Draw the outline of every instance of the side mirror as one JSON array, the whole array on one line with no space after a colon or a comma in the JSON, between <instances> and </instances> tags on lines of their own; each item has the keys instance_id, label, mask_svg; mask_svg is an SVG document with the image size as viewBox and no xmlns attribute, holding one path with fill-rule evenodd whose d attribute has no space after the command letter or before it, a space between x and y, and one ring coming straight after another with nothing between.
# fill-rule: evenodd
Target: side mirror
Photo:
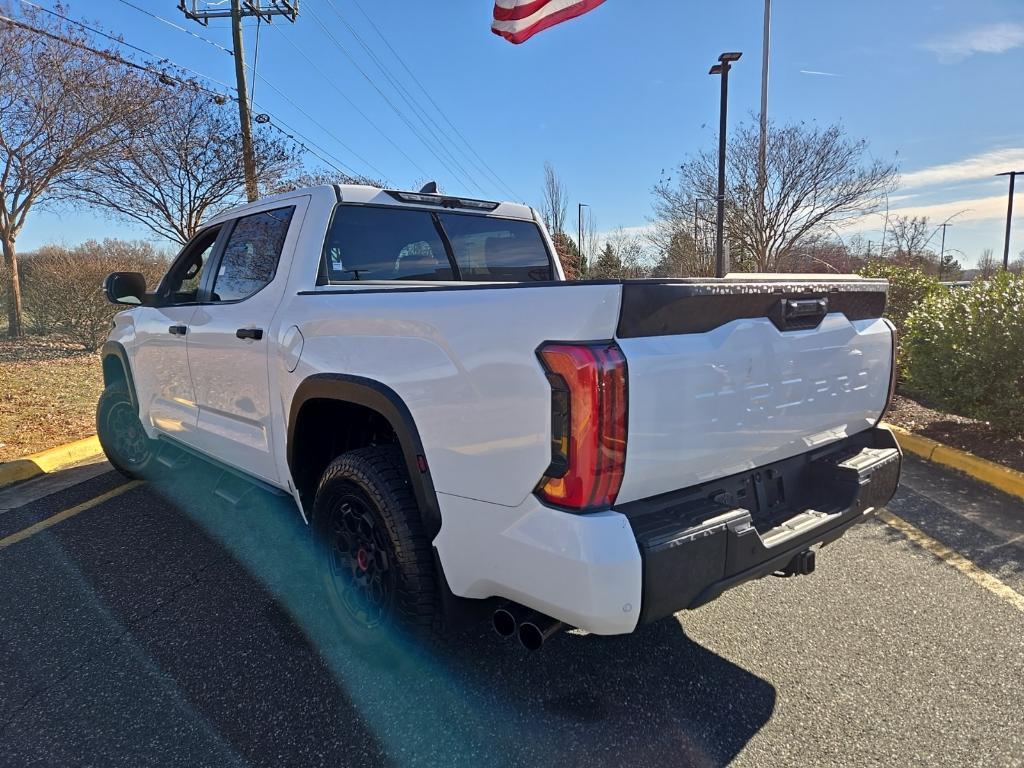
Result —
<instances>
[{"instance_id":1,"label":"side mirror","mask_svg":"<svg viewBox=\"0 0 1024 768\"><path fill-rule=\"evenodd\" d=\"M103 289L106 297L111 303L138 306L143 304L146 292L146 282L143 274L135 272L115 272L108 275L104 282Z\"/></svg>"}]
</instances>

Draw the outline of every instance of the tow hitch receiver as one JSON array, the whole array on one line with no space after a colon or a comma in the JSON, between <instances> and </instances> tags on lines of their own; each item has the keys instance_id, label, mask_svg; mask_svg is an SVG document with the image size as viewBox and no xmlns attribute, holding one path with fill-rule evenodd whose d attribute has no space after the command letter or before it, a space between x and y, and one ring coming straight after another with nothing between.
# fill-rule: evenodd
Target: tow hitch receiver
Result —
<instances>
[{"instance_id":1,"label":"tow hitch receiver","mask_svg":"<svg viewBox=\"0 0 1024 768\"><path fill-rule=\"evenodd\" d=\"M795 555L783 569L775 574L781 577L788 577L800 575L808 575L814 572L816 560L816 554L814 550L807 549Z\"/></svg>"}]
</instances>

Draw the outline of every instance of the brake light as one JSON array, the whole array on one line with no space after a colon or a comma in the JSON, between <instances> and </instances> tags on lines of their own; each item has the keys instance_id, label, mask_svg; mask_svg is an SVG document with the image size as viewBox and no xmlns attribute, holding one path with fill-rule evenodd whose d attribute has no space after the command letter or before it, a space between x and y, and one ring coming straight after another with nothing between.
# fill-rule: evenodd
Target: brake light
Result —
<instances>
[{"instance_id":1,"label":"brake light","mask_svg":"<svg viewBox=\"0 0 1024 768\"><path fill-rule=\"evenodd\" d=\"M578 510L611 506L614 502L623 480L627 434L627 375L625 358L615 342L575 345L553 343L542 346L538 353L552 387L552 462L537 488L537 493L542 500L553 505Z\"/></svg>"}]
</instances>

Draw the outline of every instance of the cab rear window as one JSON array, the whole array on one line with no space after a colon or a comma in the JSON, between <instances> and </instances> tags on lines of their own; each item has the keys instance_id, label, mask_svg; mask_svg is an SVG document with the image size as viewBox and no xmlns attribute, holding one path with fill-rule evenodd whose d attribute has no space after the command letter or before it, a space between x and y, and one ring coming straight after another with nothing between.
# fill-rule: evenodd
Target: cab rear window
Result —
<instances>
[{"instance_id":1,"label":"cab rear window","mask_svg":"<svg viewBox=\"0 0 1024 768\"><path fill-rule=\"evenodd\" d=\"M341 205L336 212L325 242L321 281L332 284L359 281L401 280L410 281L529 281L550 280L554 277L549 254L536 223L478 215L382 207Z\"/></svg>"},{"instance_id":2,"label":"cab rear window","mask_svg":"<svg viewBox=\"0 0 1024 768\"><path fill-rule=\"evenodd\" d=\"M552 280L553 276L549 257L538 227L534 222L510 220L463 214L443 213L438 216L451 244L461 277L465 280L526 282Z\"/></svg>"}]
</instances>

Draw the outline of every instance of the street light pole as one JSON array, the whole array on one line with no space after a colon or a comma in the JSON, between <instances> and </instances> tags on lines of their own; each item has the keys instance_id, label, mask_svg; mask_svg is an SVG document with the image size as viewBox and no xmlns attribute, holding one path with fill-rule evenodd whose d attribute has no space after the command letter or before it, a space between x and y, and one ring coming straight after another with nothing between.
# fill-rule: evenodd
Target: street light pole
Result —
<instances>
[{"instance_id":1,"label":"street light pole","mask_svg":"<svg viewBox=\"0 0 1024 768\"><path fill-rule=\"evenodd\" d=\"M946 229L951 225L948 221L940 225L942 229L942 234L940 250L939 273L939 279L942 280L944 267L944 257L945 249Z\"/></svg>"},{"instance_id":2,"label":"street light pole","mask_svg":"<svg viewBox=\"0 0 1024 768\"><path fill-rule=\"evenodd\" d=\"M698 204L704 202L714 202L714 198L694 197L693 206L694 204L693 225L693 233L694 255L698 262L700 258L699 233L699 223ZM680 277L686 276L681 274Z\"/></svg>"},{"instance_id":3,"label":"street light pole","mask_svg":"<svg viewBox=\"0 0 1024 768\"><path fill-rule=\"evenodd\" d=\"M716 260L716 277L721 278L727 273L729 267L724 252L724 234L726 174L727 122L728 76L732 63L741 58L742 52L727 52L720 55L718 64L711 67L708 74L721 76L719 147L718 186L717 193L716 246L715 254Z\"/></svg>"},{"instance_id":4,"label":"street light pole","mask_svg":"<svg viewBox=\"0 0 1024 768\"><path fill-rule=\"evenodd\" d=\"M589 265L584 254L583 237L583 208L590 207L588 204L578 203L578 248L581 265L585 268L589 268Z\"/></svg>"},{"instance_id":5,"label":"street light pole","mask_svg":"<svg viewBox=\"0 0 1024 768\"><path fill-rule=\"evenodd\" d=\"M699 263L700 254L699 256L698 236L699 232L698 217L698 198L695 197L693 203L693 244L694 248L695 262Z\"/></svg>"},{"instance_id":6,"label":"street light pole","mask_svg":"<svg viewBox=\"0 0 1024 768\"><path fill-rule=\"evenodd\" d=\"M1003 261L1003 272L1008 271L1013 210L1015 179L1016 175L1024 175L1024 171L1014 171L997 174L999 176L1009 176L1009 188L1008 203L1005 235Z\"/></svg>"}]
</instances>

